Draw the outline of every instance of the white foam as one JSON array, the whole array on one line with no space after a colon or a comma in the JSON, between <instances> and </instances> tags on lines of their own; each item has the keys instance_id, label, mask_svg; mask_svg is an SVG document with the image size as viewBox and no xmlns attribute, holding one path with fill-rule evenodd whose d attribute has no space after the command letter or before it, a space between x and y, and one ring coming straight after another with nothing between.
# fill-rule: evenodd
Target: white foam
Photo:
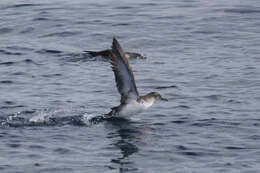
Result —
<instances>
[{"instance_id":1,"label":"white foam","mask_svg":"<svg viewBox=\"0 0 260 173\"><path fill-rule=\"evenodd\" d=\"M50 115L52 114L48 113L41 111L42 112L38 112L40 113L30 118L29 121L30 122L38 123L45 122L49 121L49 118L52 116Z\"/></svg>"},{"instance_id":2,"label":"white foam","mask_svg":"<svg viewBox=\"0 0 260 173\"><path fill-rule=\"evenodd\" d=\"M82 117L85 124L88 126L92 124L91 120L96 117L98 116L93 114L88 114L87 113L83 114L83 117Z\"/></svg>"},{"instance_id":3,"label":"white foam","mask_svg":"<svg viewBox=\"0 0 260 173\"><path fill-rule=\"evenodd\" d=\"M8 116L8 117L7 121L11 121L17 117L19 116L20 112L17 112L13 115Z\"/></svg>"}]
</instances>

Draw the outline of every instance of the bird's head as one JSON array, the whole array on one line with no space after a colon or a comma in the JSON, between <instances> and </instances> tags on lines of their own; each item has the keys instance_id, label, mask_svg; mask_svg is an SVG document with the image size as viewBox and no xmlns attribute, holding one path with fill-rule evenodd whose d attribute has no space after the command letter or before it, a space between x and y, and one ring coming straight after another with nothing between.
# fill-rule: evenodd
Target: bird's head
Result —
<instances>
[{"instance_id":1,"label":"bird's head","mask_svg":"<svg viewBox=\"0 0 260 173\"><path fill-rule=\"evenodd\" d=\"M168 101L168 99L164 98L157 92L152 92L148 94L151 98L152 97L156 100Z\"/></svg>"}]
</instances>

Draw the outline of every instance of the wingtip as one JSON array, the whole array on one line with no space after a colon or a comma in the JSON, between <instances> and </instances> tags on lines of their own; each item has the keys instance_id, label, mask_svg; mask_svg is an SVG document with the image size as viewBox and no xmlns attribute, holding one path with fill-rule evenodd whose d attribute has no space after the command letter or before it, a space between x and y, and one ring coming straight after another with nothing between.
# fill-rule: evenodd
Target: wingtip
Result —
<instances>
[{"instance_id":1,"label":"wingtip","mask_svg":"<svg viewBox=\"0 0 260 173\"><path fill-rule=\"evenodd\" d=\"M113 37L113 42L118 40L116 38L116 37Z\"/></svg>"},{"instance_id":2,"label":"wingtip","mask_svg":"<svg viewBox=\"0 0 260 173\"><path fill-rule=\"evenodd\" d=\"M117 50L118 52L123 53L124 52L119 43L115 37L113 37L112 50L113 51ZM123 56L123 55L124 54L120 55Z\"/></svg>"},{"instance_id":3,"label":"wingtip","mask_svg":"<svg viewBox=\"0 0 260 173\"><path fill-rule=\"evenodd\" d=\"M113 45L118 46L116 45L120 45L119 44L116 38L114 36L113 38L113 42L112 47L113 49Z\"/></svg>"}]
</instances>

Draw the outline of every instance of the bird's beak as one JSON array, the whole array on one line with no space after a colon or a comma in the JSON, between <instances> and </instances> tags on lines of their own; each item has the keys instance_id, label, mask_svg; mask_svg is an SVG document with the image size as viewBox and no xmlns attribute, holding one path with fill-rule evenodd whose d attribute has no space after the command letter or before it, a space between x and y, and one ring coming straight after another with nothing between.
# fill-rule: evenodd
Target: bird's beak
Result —
<instances>
[{"instance_id":1,"label":"bird's beak","mask_svg":"<svg viewBox=\"0 0 260 173\"><path fill-rule=\"evenodd\" d=\"M168 99L161 97L161 100L164 101L168 101Z\"/></svg>"}]
</instances>

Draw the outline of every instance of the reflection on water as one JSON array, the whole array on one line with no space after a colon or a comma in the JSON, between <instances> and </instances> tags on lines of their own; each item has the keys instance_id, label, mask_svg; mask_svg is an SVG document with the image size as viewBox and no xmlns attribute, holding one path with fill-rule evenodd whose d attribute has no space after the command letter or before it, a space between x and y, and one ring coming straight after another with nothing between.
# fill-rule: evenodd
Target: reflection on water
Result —
<instances>
[{"instance_id":1,"label":"reflection on water","mask_svg":"<svg viewBox=\"0 0 260 173\"><path fill-rule=\"evenodd\" d=\"M109 133L107 137L107 138L111 138L114 140L113 141L112 145L119 149L121 154L121 157L111 159L111 163L113 163L119 165L119 169L121 171L119 172L139 170L138 169L135 164L135 163L134 159L133 161L130 156L136 154L139 150L137 146L134 144L137 143L141 139L142 133L141 129L139 128L137 123L131 122L131 120L129 120L121 118L114 118L105 124L107 129L112 129L116 130L112 133Z\"/></svg>"}]
</instances>

